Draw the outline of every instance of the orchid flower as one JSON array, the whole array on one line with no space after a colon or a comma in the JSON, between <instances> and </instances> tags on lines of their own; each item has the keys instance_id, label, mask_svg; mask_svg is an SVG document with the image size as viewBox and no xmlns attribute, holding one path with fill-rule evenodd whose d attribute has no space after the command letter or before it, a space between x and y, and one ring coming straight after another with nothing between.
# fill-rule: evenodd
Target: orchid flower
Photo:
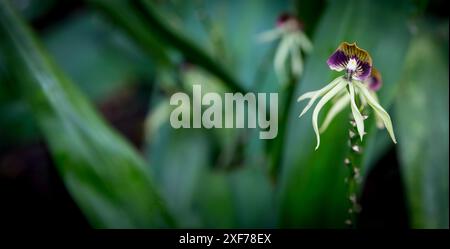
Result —
<instances>
[{"instance_id":1,"label":"orchid flower","mask_svg":"<svg viewBox=\"0 0 450 249\"><path fill-rule=\"evenodd\" d=\"M344 90L342 93L333 98L332 102L334 103L330 110L327 114L323 123L320 127L319 132L322 133L326 130L333 119L338 114L346 108L350 103L350 97ZM371 75L363 82L368 88L370 93L374 99L378 102L378 97L376 93L381 87L382 83L381 75L377 69L373 67L371 71ZM376 112L376 124L379 129L384 128L384 124L380 116ZM361 102L363 107L367 106L367 103L364 98L360 97Z\"/></svg>"},{"instance_id":2,"label":"orchid flower","mask_svg":"<svg viewBox=\"0 0 450 249\"><path fill-rule=\"evenodd\" d=\"M360 99L362 107L369 106L374 110L378 123L383 125L387 130L393 142L396 143L396 141L390 116L380 105L375 92L381 85L381 76L377 70L373 69L372 64L372 59L367 51L359 48L355 43L351 44L344 42L337 49L329 58L327 63L331 69L339 72L344 71L344 75L338 77L320 90L305 93L298 98L298 101L309 99L309 101L301 113L300 117L304 115L311 107L318 98L322 97L315 107L312 118L313 128L316 134L317 142L316 151L320 144L320 133L324 131L336 115L343 110L346 106L350 105L352 114L361 140L365 134L364 127L364 121L367 117L362 115L359 108L356 103L356 97ZM321 109L333 98L337 99L330 109L320 129L318 127L318 117Z\"/></svg>"},{"instance_id":3,"label":"orchid flower","mask_svg":"<svg viewBox=\"0 0 450 249\"><path fill-rule=\"evenodd\" d=\"M309 53L312 49L312 44L303 31L303 24L295 16L285 13L280 15L277 21L276 28L265 32L259 35L259 40L263 42L269 42L280 39L280 41L275 53L274 64L275 71L278 77L283 83L287 73L287 65L290 55L290 69L294 76L299 77L303 71L303 60L301 52Z\"/></svg>"}]
</instances>

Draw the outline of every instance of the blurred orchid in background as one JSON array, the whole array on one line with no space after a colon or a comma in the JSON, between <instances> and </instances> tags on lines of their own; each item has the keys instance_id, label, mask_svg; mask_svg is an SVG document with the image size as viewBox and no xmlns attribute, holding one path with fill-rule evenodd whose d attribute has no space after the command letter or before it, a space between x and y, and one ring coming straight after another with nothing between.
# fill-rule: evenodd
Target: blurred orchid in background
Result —
<instances>
[{"instance_id":1,"label":"blurred orchid in background","mask_svg":"<svg viewBox=\"0 0 450 249\"><path fill-rule=\"evenodd\" d=\"M352 113L361 141L365 134L364 127L364 121L368 117L361 114L362 109L368 104L375 112L376 117L384 124L393 142L396 143L396 139L394 133L390 116L380 105L376 96L375 92L381 85L381 77L377 70L372 70L372 59L367 51L359 48L355 43L351 44L343 42L333 54L329 58L327 62L331 70L340 71L346 70L344 75L337 78L320 90L305 93L298 98L298 102L305 99L310 99L307 105L300 114L300 117L306 113L314 103L317 98L324 96L318 103L313 112L312 122L317 139L317 144L316 149L318 149L320 142L320 136L319 132L322 132L327 128L332 119L350 103ZM323 125L319 131L318 124L318 116L321 109L333 98L337 98L324 121ZM357 95L360 99L360 106L357 105Z\"/></svg>"},{"instance_id":2,"label":"blurred orchid in background","mask_svg":"<svg viewBox=\"0 0 450 249\"><path fill-rule=\"evenodd\" d=\"M280 39L280 41L276 50L274 58L274 66L276 74L282 83L286 82L287 75L291 72L294 77L300 77L303 71L303 63L302 52L307 53L311 52L313 47L309 39L303 31L303 23L296 17L287 13L283 13L278 18L276 28L262 33L258 38L261 42L269 42Z\"/></svg>"}]
</instances>

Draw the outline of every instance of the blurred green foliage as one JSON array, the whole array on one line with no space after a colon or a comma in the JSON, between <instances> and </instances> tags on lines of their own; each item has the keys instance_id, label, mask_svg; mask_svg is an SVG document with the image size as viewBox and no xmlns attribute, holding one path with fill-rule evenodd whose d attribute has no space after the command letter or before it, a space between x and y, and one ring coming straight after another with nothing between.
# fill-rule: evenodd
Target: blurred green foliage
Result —
<instances>
[{"instance_id":1,"label":"blurred green foliage","mask_svg":"<svg viewBox=\"0 0 450 249\"><path fill-rule=\"evenodd\" d=\"M140 227L173 225L173 221L167 213L158 195L149 171L143 160L127 142L107 125L99 116L76 86L70 82L48 56L32 33L7 2L1 1L0 20L2 41L7 49L3 50L6 54L8 71L12 74L30 107L45 136L66 186L92 223L95 227Z\"/></svg>"},{"instance_id":2,"label":"blurred green foliage","mask_svg":"<svg viewBox=\"0 0 450 249\"><path fill-rule=\"evenodd\" d=\"M25 8L2 1L0 7L0 137L2 147L43 136L50 149L61 176L74 199L94 227L181 227L244 228L267 227L343 228L347 209L344 159L348 151L347 140L348 120L345 112L338 116L323 135L321 148L314 152L314 135L309 116L297 118L301 107L295 100L300 93L321 88L336 76L326 65L326 59L342 41L355 42L371 54L376 68L382 73L384 85L378 94L382 105L392 114L399 144L395 146L400 162L413 227L422 228L448 227L448 19L426 16L426 2L375 0L305 1L120 1L86 0L83 10L36 34L21 15L30 23L47 12L55 2L47 1L38 8L35 1ZM280 124L283 138L273 143L258 139L257 131L249 129L173 129L168 122L171 109L167 100L174 91L190 91L193 83L200 83L204 89L221 93L231 91L280 92L281 111L286 109L287 121ZM306 33L313 39L314 51L306 57L304 75L290 88L282 88L274 74L272 60L276 44L258 43L257 35L275 26L278 15L285 11L295 12L304 21ZM138 82L152 86L144 129L145 135L142 153L138 152L99 115L90 102L99 103L125 88ZM377 131L373 120L369 118L362 172L365 178L378 160L393 147L385 132ZM18 15L13 8L21 8Z\"/></svg>"},{"instance_id":3,"label":"blurred green foliage","mask_svg":"<svg viewBox=\"0 0 450 249\"><path fill-rule=\"evenodd\" d=\"M398 128L400 141L399 149L403 172L412 220L412 227L417 228L449 228L448 172L449 156L448 152L449 138L449 111L448 107L449 101L448 46L448 23L437 23L433 21L427 20L418 24L418 29L414 37L405 62L404 73L399 85L402 90L398 93L396 101L395 118Z\"/></svg>"}]
</instances>

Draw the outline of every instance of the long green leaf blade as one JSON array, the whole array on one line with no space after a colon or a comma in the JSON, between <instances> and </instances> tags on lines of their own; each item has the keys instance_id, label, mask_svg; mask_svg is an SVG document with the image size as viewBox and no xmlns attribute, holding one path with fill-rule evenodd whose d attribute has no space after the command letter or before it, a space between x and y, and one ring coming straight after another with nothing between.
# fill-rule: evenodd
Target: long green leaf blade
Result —
<instances>
[{"instance_id":1,"label":"long green leaf blade","mask_svg":"<svg viewBox=\"0 0 450 249\"><path fill-rule=\"evenodd\" d=\"M32 32L7 1L0 1L0 32L5 46L6 60L8 68L16 80L23 94L40 126L49 146L60 173L69 191L88 218L93 226L103 228L152 227L164 227L172 225L172 221L159 197L148 169L144 161L128 143L108 126L73 83L61 72L48 56Z\"/></svg>"},{"instance_id":2,"label":"long green leaf blade","mask_svg":"<svg viewBox=\"0 0 450 249\"><path fill-rule=\"evenodd\" d=\"M441 39L435 33L429 31L438 25L432 25L419 25L419 32L413 40L409 51L403 76L400 83L402 91L399 91L396 101L394 121L398 125L399 149L399 154L408 201L412 228L449 228L449 187L448 183L449 163L449 111L448 44L448 33L446 35L447 40ZM448 24L441 27L448 32Z\"/></svg>"}]
</instances>

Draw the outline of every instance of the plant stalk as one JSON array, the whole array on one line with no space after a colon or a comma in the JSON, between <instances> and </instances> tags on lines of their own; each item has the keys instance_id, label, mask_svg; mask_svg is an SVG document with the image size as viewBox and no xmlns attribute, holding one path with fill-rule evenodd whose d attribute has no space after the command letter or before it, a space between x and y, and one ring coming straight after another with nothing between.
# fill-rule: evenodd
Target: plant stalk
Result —
<instances>
[{"instance_id":1,"label":"plant stalk","mask_svg":"<svg viewBox=\"0 0 450 249\"><path fill-rule=\"evenodd\" d=\"M357 220L358 216L361 211L361 206L359 200L360 186L362 181L361 174L361 165L363 161L364 146L364 142L359 137L357 129L356 124L352 116L351 115L349 123L350 123L348 131L348 140L349 150L345 159L344 158L344 163L347 168L348 173L345 179L345 181L347 188L348 210L347 208L348 215L345 224L350 228L356 228L357 224ZM366 120L368 116L362 113Z\"/></svg>"}]
</instances>

